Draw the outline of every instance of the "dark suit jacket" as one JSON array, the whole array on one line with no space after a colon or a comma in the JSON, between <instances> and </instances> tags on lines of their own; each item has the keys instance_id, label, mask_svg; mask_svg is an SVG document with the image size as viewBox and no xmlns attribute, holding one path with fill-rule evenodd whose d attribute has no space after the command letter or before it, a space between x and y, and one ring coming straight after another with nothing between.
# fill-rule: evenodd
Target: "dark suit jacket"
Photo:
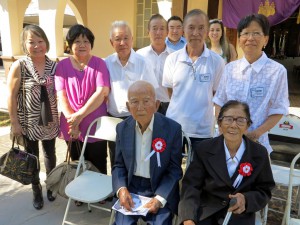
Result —
<instances>
[{"instance_id":1,"label":"dark suit jacket","mask_svg":"<svg viewBox=\"0 0 300 225\"><path fill-rule=\"evenodd\" d=\"M150 158L150 181L155 195L160 195L167 200L166 208L167 206L172 212L177 214L179 198L179 181L182 177L182 171L181 167L182 157L181 151L182 143L182 135L181 126L176 122L156 112L154 118L152 141L156 138L163 138L166 142L166 149L161 153L160 153L161 167L158 167L156 154ZM128 187L132 179L136 165L135 164L135 129L136 121L130 116L117 126L116 150L115 163L112 170L113 189L115 194L120 187ZM149 152L149 154L152 150L152 146Z\"/></svg>"},{"instance_id":2,"label":"dark suit jacket","mask_svg":"<svg viewBox=\"0 0 300 225\"><path fill-rule=\"evenodd\" d=\"M213 139L207 140L199 143L194 151L193 160L188 169L183 179L182 185L181 200L179 204L179 221L182 222L189 219L193 220L196 224L210 216L215 214L224 208L225 213L227 211L229 199L228 194L243 193L246 199L246 211L240 215L232 214L232 224L237 225L241 224L245 225L249 224L254 225L255 217L255 212L260 210L267 204L271 197L271 191L275 185L271 169L267 151L263 146L248 139L247 137L243 136L246 148L240 163L249 162L253 168L252 174L248 177L244 177L241 183L237 189L233 188L232 185L238 174L239 165L231 179L228 173L225 156L224 141L223 135Z\"/></svg>"}]
</instances>

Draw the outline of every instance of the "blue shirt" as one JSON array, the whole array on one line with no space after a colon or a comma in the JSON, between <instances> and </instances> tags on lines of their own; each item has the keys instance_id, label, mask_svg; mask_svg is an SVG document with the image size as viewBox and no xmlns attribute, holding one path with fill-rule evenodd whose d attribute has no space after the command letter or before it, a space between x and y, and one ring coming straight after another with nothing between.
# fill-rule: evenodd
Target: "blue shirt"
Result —
<instances>
[{"instance_id":1,"label":"blue shirt","mask_svg":"<svg viewBox=\"0 0 300 225\"><path fill-rule=\"evenodd\" d=\"M168 37L167 36L165 42L168 47L176 51L183 48L184 47L186 43L186 39L183 37L181 37L179 41L175 44L169 41Z\"/></svg>"}]
</instances>

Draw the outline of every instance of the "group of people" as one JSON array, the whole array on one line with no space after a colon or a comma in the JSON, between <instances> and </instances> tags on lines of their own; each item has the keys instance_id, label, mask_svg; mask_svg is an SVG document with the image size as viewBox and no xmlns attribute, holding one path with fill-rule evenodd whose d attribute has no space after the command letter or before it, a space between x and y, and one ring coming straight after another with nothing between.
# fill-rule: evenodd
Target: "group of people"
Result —
<instances>
[{"instance_id":1,"label":"group of people","mask_svg":"<svg viewBox=\"0 0 300 225\"><path fill-rule=\"evenodd\" d=\"M53 62L45 55L49 49L49 42L43 30L35 25L25 26L22 35L23 47L26 57L13 63L8 76L9 95L8 104L13 134L17 136L23 135L27 144L27 150L38 156L38 142L42 141L46 171L47 175L56 165L55 139L58 135L67 142L79 142L81 147L89 125L95 118L106 115L125 119L117 127L116 143L89 139L84 157L93 163L101 173L107 173L106 162L108 144L112 169L113 190L122 207L130 211L134 204L130 192L152 198L146 206L150 212L145 216L126 216L117 212L114 224L135 224L140 217L149 224L171 225L173 215L179 213L179 223L186 225L222 224L231 198L237 198L237 203L229 208L233 213L230 224L254 224L255 213L264 207L270 199L274 183L268 153L272 151L268 141L267 131L279 121L282 115L287 114L289 107L286 69L281 65L268 58L262 50L269 40L269 23L265 16L257 14L247 16L241 20L237 28L239 45L243 51L244 57L238 60L234 47L227 42L224 32L224 26L220 20L210 20L204 12L198 9L193 9L186 14L183 21L174 15L167 22L159 13L149 18L148 29L151 44L135 52L133 48L133 36L130 28L125 21L116 21L112 23L110 34L110 42L115 52L103 60L91 54L95 38L92 32L84 25L75 25L70 28L66 38L72 54L58 63ZM192 141L193 159L184 176L180 194L179 183L183 175L181 167L182 157L182 130ZM32 182L33 196L33 206L37 209L43 208L42 188L37 174ZM71 148L71 157L74 161L79 157L77 145L73 144ZM215 120L219 127L220 136L213 138ZM51 201L56 200L51 191L47 189L47 198ZM58 119L56 95L61 109L61 115Z\"/></svg>"}]
</instances>

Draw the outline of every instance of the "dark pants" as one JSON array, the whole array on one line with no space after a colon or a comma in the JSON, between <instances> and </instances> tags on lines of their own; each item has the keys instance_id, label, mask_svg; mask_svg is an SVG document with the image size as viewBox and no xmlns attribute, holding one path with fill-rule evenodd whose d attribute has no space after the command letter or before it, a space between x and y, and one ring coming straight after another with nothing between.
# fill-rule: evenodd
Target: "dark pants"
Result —
<instances>
[{"instance_id":1,"label":"dark pants","mask_svg":"<svg viewBox=\"0 0 300 225\"><path fill-rule=\"evenodd\" d=\"M123 215L122 213L116 212L116 214L115 225L136 225L139 218L140 218L146 222L150 225L172 225L172 214L170 210L166 207L165 207L158 210L157 214L148 213L146 216L135 216ZM150 179L136 176L133 176L131 183L128 188L129 192L148 197L154 197L155 195L152 190L151 186Z\"/></svg>"},{"instance_id":2,"label":"dark pants","mask_svg":"<svg viewBox=\"0 0 300 225\"><path fill-rule=\"evenodd\" d=\"M160 114L166 115L166 112L168 108L169 104L169 102L161 102L160 104L157 112L162 113Z\"/></svg>"},{"instance_id":3,"label":"dark pants","mask_svg":"<svg viewBox=\"0 0 300 225\"><path fill-rule=\"evenodd\" d=\"M56 165L56 157L55 146L55 142L56 138L49 140L42 140L42 146L44 158L45 167L46 169L47 176ZM26 145L26 151L34 155L39 159L39 141L33 141L24 136L25 141ZM40 182L39 175L39 170L32 182L32 184L37 184ZM39 161L38 162L40 165Z\"/></svg>"},{"instance_id":4,"label":"dark pants","mask_svg":"<svg viewBox=\"0 0 300 225\"><path fill-rule=\"evenodd\" d=\"M92 163L101 173L106 174L107 174L107 141L96 141L98 142L88 143L86 145L86 149L84 154L84 158ZM83 142L79 141L78 142L80 146L80 149L78 149L76 144L74 140L71 147L71 159L74 160L78 160L80 156L80 154L83 144Z\"/></svg>"}]
</instances>

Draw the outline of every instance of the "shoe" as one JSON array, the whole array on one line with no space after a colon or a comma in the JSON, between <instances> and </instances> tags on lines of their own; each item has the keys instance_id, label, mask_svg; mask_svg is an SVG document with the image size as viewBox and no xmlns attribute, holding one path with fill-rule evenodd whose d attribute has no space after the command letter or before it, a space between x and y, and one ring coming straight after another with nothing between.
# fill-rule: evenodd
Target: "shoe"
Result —
<instances>
[{"instance_id":1,"label":"shoe","mask_svg":"<svg viewBox=\"0 0 300 225\"><path fill-rule=\"evenodd\" d=\"M52 202L53 201L57 198L52 195L52 191L51 190L47 190L47 196L48 200Z\"/></svg>"},{"instance_id":2,"label":"shoe","mask_svg":"<svg viewBox=\"0 0 300 225\"><path fill-rule=\"evenodd\" d=\"M33 197L33 205L35 209L40 210L42 208L43 208L44 203L42 193L42 188L41 184L33 185L32 183Z\"/></svg>"},{"instance_id":3,"label":"shoe","mask_svg":"<svg viewBox=\"0 0 300 225\"><path fill-rule=\"evenodd\" d=\"M79 207L79 206L83 205L83 202L82 202L75 200L75 205Z\"/></svg>"}]
</instances>

